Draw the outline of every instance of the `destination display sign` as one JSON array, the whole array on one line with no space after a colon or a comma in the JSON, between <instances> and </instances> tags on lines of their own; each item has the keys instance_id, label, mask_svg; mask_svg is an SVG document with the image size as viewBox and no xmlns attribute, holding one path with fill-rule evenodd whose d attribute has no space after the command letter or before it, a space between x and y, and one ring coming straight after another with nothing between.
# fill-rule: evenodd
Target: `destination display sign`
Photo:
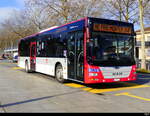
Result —
<instances>
[{"instance_id":1,"label":"destination display sign","mask_svg":"<svg viewBox=\"0 0 150 116\"><path fill-rule=\"evenodd\" d=\"M100 31L111 32L120 33L127 34L131 34L132 32L132 31L131 27L126 27L113 25L103 24L94 24L93 27L93 31Z\"/></svg>"}]
</instances>

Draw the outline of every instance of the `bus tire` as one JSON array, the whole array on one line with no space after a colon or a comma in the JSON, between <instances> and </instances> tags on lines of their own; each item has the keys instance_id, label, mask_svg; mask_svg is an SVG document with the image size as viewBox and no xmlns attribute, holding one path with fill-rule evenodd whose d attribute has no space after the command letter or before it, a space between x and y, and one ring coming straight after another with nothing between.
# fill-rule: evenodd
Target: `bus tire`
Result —
<instances>
[{"instance_id":1,"label":"bus tire","mask_svg":"<svg viewBox=\"0 0 150 116\"><path fill-rule=\"evenodd\" d=\"M58 64L56 67L55 73L55 77L58 82L63 83L66 81L63 77L63 70L62 65Z\"/></svg>"},{"instance_id":2,"label":"bus tire","mask_svg":"<svg viewBox=\"0 0 150 116\"><path fill-rule=\"evenodd\" d=\"M25 70L28 74L30 72L28 62L27 60L25 63Z\"/></svg>"}]
</instances>

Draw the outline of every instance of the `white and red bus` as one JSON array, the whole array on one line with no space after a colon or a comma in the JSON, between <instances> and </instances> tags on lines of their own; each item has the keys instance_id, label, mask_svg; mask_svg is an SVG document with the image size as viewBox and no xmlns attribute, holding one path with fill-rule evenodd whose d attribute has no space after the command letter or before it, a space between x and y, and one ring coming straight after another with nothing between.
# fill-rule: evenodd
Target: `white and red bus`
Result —
<instances>
[{"instance_id":1,"label":"white and red bus","mask_svg":"<svg viewBox=\"0 0 150 116\"><path fill-rule=\"evenodd\" d=\"M27 37L20 40L18 50L19 48L18 66L25 68L26 72L31 72L33 71L42 73L53 76L60 82L63 82L67 80L71 80L80 82L88 84L95 83L104 83L120 81L129 81L136 80L136 67L134 51L135 37L134 29L133 24L119 21L97 18L88 17L60 26L43 31Z\"/></svg>"}]
</instances>

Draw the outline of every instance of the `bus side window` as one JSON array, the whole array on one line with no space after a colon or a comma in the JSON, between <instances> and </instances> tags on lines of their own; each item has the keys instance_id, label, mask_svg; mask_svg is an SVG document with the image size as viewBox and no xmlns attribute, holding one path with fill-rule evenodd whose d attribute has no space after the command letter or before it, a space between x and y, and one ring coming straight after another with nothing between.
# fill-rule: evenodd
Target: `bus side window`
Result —
<instances>
[{"instance_id":1,"label":"bus side window","mask_svg":"<svg viewBox=\"0 0 150 116\"><path fill-rule=\"evenodd\" d=\"M74 34L70 34L68 41L68 47L69 51L74 51L75 42L74 39Z\"/></svg>"},{"instance_id":2,"label":"bus side window","mask_svg":"<svg viewBox=\"0 0 150 116\"><path fill-rule=\"evenodd\" d=\"M20 44L19 45L19 55L22 56L29 56L30 52L30 48L26 46L30 46L30 42L28 41L21 40Z\"/></svg>"},{"instance_id":3,"label":"bus side window","mask_svg":"<svg viewBox=\"0 0 150 116\"><path fill-rule=\"evenodd\" d=\"M56 43L55 47L56 45L56 56L59 57L66 57L66 54L65 56L64 52L66 49L66 33L60 33L60 34L57 39Z\"/></svg>"},{"instance_id":4,"label":"bus side window","mask_svg":"<svg viewBox=\"0 0 150 116\"><path fill-rule=\"evenodd\" d=\"M83 50L83 33L84 32L80 31L76 34L77 46L77 52L82 52Z\"/></svg>"},{"instance_id":5,"label":"bus side window","mask_svg":"<svg viewBox=\"0 0 150 116\"><path fill-rule=\"evenodd\" d=\"M46 41L45 45L46 57L54 56L54 54L52 54L52 53L54 49L51 47L53 47L53 43L51 42L53 42L53 38L52 34L47 34L45 37Z\"/></svg>"},{"instance_id":6,"label":"bus side window","mask_svg":"<svg viewBox=\"0 0 150 116\"><path fill-rule=\"evenodd\" d=\"M35 55L39 56L40 54L40 45L38 40L37 45L37 54Z\"/></svg>"},{"instance_id":7,"label":"bus side window","mask_svg":"<svg viewBox=\"0 0 150 116\"><path fill-rule=\"evenodd\" d=\"M69 55L67 55L70 61L73 62L75 54L75 37L74 33L69 33L68 38L67 46L68 50L67 54Z\"/></svg>"},{"instance_id":8,"label":"bus side window","mask_svg":"<svg viewBox=\"0 0 150 116\"><path fill-rule=\"evenodd\" d=\"M63 45L61 43L57 43L56 46L56 56L59 57L63 57Z\"/></svg>"},{"instance_id":9,"label":"bus side window","mask_svg":"<svg viewBox=\"0 0 150 116\"><path fill-rule=\"evenodd\" d=\"M41 43L43 42L39 41L37 43L37 56L40 57L42 56L41 51L42 53L42 47L41 46L42 44Z\"/></svg>"},{"instance_id":10,"label":"bus side window","mask_svg":"<svg viewBox=\"0 0 150 116\"><path fill-rule=\"evenodd\" d=\"M55 48L56 50L55 45L55 43L53 35L49 35L47 41L47 56L50 57L55 57L56 56L56 52L55 54L56 51Z\"/></svg>"}]
</instances>

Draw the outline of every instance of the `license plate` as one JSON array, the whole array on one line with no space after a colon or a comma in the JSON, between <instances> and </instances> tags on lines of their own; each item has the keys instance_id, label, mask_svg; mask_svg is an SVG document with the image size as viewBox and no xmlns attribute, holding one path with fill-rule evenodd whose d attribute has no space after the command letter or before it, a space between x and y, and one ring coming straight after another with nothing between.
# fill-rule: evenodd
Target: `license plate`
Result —
<instances>
[{"instance_id":1,"label":"license plate","mask_svg":"<svg viewBox=\"0 0 150 116\"><path fill-rule=\"evenodd\" d=\"M120 79L114 79L114 81L120 81Z\"/></svg>"}]
</instances>

